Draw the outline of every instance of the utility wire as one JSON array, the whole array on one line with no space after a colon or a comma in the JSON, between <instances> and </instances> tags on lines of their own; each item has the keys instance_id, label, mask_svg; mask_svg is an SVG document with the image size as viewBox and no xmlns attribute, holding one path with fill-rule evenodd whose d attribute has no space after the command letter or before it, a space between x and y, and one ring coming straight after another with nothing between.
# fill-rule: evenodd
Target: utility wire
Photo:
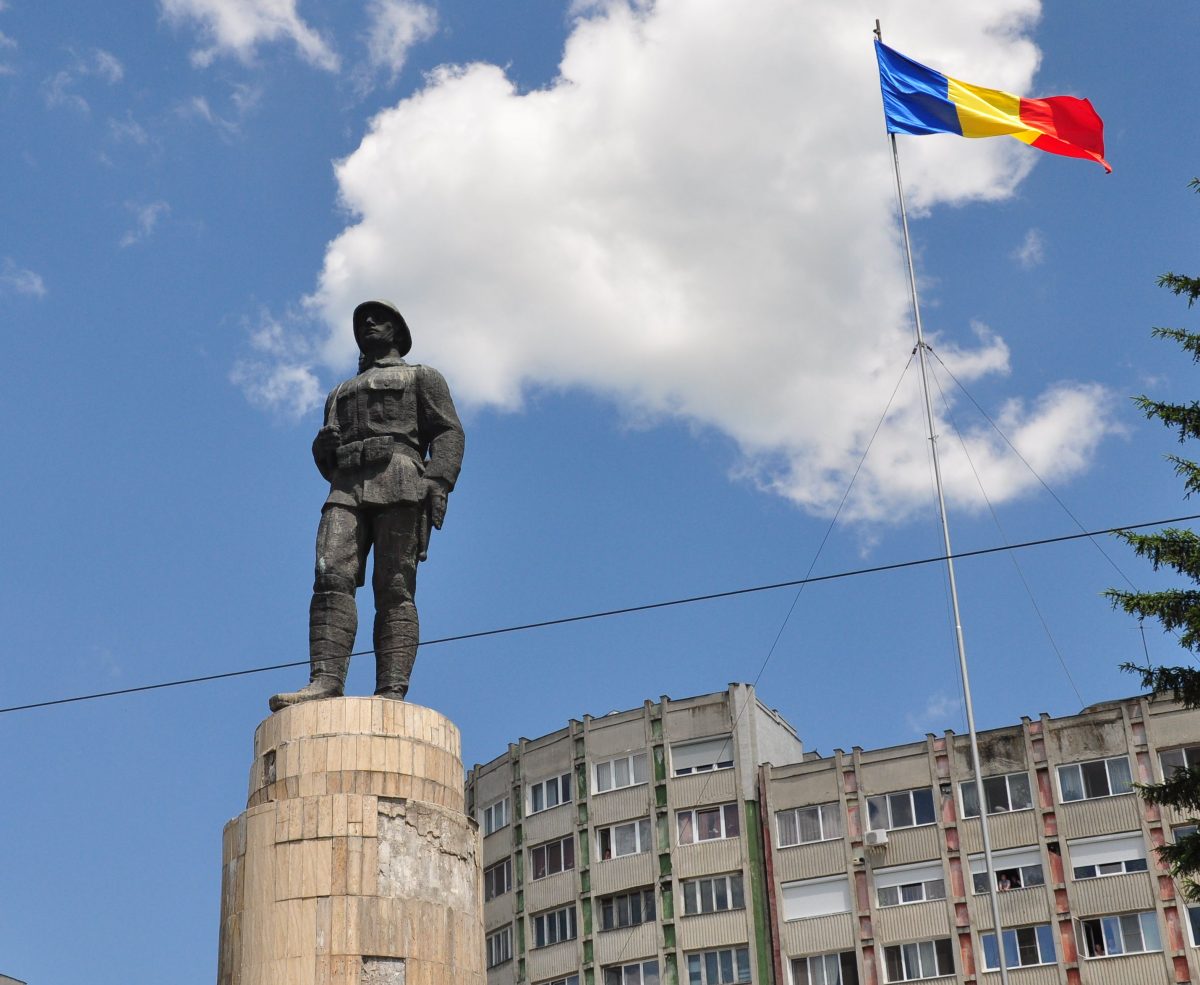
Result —
<instances>
[{"instance_id":1,"label":"utility wire","mask_svg":"<svg viewBox=\"0 0 1200 985\"><path fill-rule=\"evenodd\" d=\"M682 605L735 597L779 589L840 580L851 577L881 573L946 562L950 558L957 560L1028 548L1067 542L1103 535L1200 519L1199 513L1037 539L1014 544L989 547L873 566L792 580L612 609L454 635L420 642L421 647L457 642L661 609ZM1 708L0 714L204 682L308 665L309 660L296 661L130 688L76 696ZM372 648L354 652L351 657L373 653Z\"/></svg>"},{"instance_id":2,"label":"utility wire","mask_svg":"<svg viewBox=\"0 0 1200 985\"><path fill-rule=\"evenodd\" d=\"M957 438L996 528L1002 540L1006 543L1008 539L991 500L988 496L980 475L969 452L964 436L955 421L946 395L935 372L931 374L942 400L947 419ZM1009 557L1065 675L1079 702L1081 710L1087 706L1071 674L1063 656L1021 567L1014 554L1009 551Z\"/></svg>"}]
</instances>

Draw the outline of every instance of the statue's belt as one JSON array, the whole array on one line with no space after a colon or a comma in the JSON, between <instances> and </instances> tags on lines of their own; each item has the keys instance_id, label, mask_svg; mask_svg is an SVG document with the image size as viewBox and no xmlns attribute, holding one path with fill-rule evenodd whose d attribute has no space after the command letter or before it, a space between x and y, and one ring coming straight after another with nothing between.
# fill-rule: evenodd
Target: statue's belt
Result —
<instances>
[{"instance_id":1,"label":"statue's belt","mask_svg":"<svg viewBox=\"0 0 1200 985\"><path fill-rule=\"evenodd\" d=\"M419 451L402 442L397 442L393 435L382 435L345 443L339 446L336 453L337 469L342 470L353 470L379 462L386 462L390 460L394 452L399 452L419 464L424 464Z\"/></svg>"}]
</instances>

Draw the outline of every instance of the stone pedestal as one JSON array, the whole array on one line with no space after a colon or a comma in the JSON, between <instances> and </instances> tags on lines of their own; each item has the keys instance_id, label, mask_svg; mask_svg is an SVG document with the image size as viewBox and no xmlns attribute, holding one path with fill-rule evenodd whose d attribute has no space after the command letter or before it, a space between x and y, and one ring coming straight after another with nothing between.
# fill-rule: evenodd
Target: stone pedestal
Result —
<instances>
[{"instance_id":1,"label":"stone pedestal","mask_svg":"<svg viewBox=\"0 0 1200 985\"><path fill-rule=\"evenodd\" d=\"M459 731L447 718L429 709L389 699L349 697L314 701L286 708L262 722L256 729L247 810L224 827L223 866L218 985L485 985L480 847L477 825L465 815Z\"/></svg>"}]
</instances>

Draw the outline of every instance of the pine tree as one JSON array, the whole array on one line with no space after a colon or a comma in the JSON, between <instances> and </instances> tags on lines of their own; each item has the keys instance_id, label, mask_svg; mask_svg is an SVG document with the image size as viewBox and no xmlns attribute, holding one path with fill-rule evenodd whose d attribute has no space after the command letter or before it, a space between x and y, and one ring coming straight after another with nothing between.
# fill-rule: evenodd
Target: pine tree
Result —
<instances>
[{"instance_id":1,"label":"pine tree","mask_svg":"<svg viewBox=\"0 0 1200 985\"><path fill-rule=\"evenodd\" d=\"M1136 616L1156 618L1164 629L1177 635L1181 647L1200 654L1200 536L1191 530L1171 528L1153 534L1119 533L1138 555L1149 559L1154 569L1169 568L1190 580L1191 586L1152 592L1135 592L1112 589L1105 593L1116 607ZM1144 689L1171 697L1190 709L1200 708L1200 667L1140 665L1129 663L1122 668L1140 676ZM1192 817L1200 816L1200 764L1175 771L1161 783L1138 785L1139 794L1149 803L1172 806ZM1192 833L1158 849L1160 857L1169 867L1172 874L1181 880L1186 897L1200 900L1200 833ZM1200 400L1180 405L1153 400L1144 395L1133 399L1149 419L1157 419L1177 434L1180 443L1200 438ZM1161 275L1158 285L1185 299L1190 309L1200 297L1200 278L1168 273ZM1154 328L1153 336L1173 341L1200 364L1200 333L1174 328ZM1183 482L1187 497L1200 491L1200 463L1172 454L1168 459ZM1190 181L1190 187L1200 192L1200 177Z\"/></svg>"}]
</instances>

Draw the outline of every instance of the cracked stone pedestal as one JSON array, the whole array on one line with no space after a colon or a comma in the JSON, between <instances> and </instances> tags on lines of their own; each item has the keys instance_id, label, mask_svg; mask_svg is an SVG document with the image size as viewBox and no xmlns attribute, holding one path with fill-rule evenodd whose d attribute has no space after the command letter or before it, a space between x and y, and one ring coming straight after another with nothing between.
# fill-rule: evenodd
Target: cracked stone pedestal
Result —
<instances>
[{"instance_id":1,"label":"cracked stone pedestal","mask_svg":"<svg viewBox=\"0 0 1200 985\"><path fill-rule=\"evenodd\" d=\"M481 985L485 984L480 839L476 823L465 815L459 731L449 720L431 709L382 698L345 697L313 701L283 709L262 722L256 729L247 810L224 827L218 985Z\"/></svg>"}]
</instances>

